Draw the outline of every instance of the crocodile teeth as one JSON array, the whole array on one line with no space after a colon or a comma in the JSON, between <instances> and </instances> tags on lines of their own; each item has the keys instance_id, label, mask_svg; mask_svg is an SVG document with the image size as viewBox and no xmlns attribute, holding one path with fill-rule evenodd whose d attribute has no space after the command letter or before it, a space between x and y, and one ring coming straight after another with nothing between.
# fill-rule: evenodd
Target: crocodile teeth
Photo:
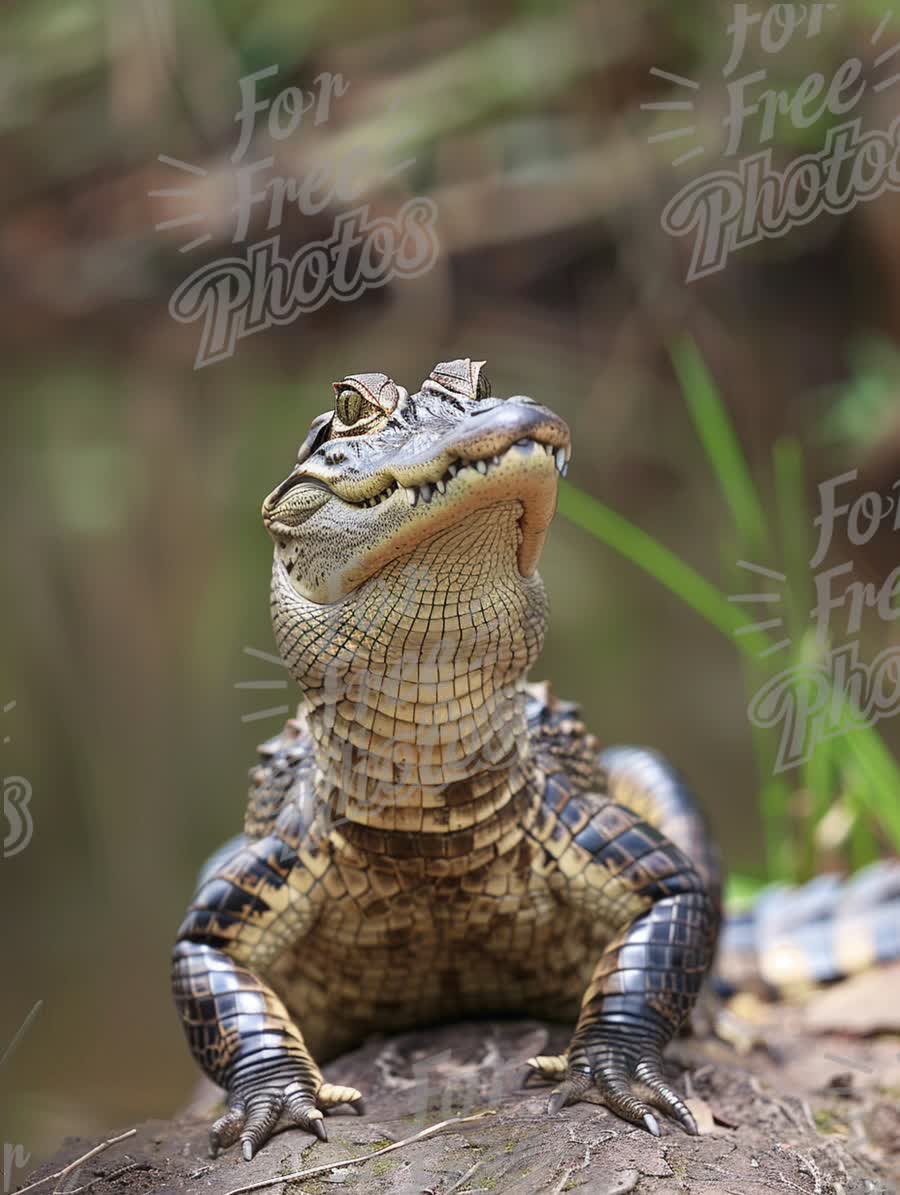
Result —
<instances>
[{"instance_id":1,"label":"crocodile teeth","mask_svg":"<svg viewBox=\"0 0 900 1195\"><path fill-rule=\"evenodd\" d=\"M432 502L435 491L443 496L447 491L448 484L467 468L473 468L482 476L488 475L489 470L501 464L504 455L499 454L490 458L468 462L457 460L447 465L444 476L432 482L423 483L419 486L402 486L395 480L390 482L384 490L373 497L361 499L359 505L373 507L387 501L398 488L404 491L409 506L415 507L420 499L426 503ZM553 459L557 471L565 478L571 454L570 447L555 448L524 437L511 446L524 453L530 453L540 449Z\"/></svg>"}]
</instances>

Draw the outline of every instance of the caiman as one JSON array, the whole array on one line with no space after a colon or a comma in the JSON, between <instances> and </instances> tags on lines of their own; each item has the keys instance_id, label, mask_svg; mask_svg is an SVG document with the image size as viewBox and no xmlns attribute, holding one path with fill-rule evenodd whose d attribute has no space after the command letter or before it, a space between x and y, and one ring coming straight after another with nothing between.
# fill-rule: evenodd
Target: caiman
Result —
<instances>
[{"instance_id":1,"label":"caiman","mask_svg":"<svg viewBox=\"0 0 900 1195\"><path fill-rule=\"evenodd\" d=\"M179 932L173 962L173 992L193 1055L208 1076L227 1092L227 1111L210 1129L213 1152L239 1141L250 1159L283 1118L325 1139L323 1111L341 1102L362 1110L361 1092L325 1082L318 1066L368 1036L450 1019L519 1014L575 1023L565 1056L532 1060L538 1075L559 1083L547 1106L554 1113L592 1089L615 1114L658 1135L657 1109L695 1134L695 1118L662 1071L661 1052L690 1015L713 958L720 918L720 879L716 851L686 786L661 756L639 747L601 749L572 706L526 679L541 650L547 619L546 592L536 569L570 455L570 430L553 411L527 397L493 398L481 361L439 363L415 394L378 372L349 376L334 385L334 406L313 422L290 475L266 498L261 514L274 544L271 598L274 630L281 657L303 693L300 712L265 750L251 792L243 837L211 860Z\"/></svg>"}]
</instances>

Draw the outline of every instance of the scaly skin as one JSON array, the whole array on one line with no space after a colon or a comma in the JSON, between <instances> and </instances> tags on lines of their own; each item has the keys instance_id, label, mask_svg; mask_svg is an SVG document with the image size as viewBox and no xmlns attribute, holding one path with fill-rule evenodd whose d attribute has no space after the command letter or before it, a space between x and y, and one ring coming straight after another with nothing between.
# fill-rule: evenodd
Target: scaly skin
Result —
<instances>
[{"instance_id":1,"label":"scaly skin","mask_svg":"<svg viewBox=\"0 0 900 1195\"><path fill-rule=\"evenodd\" d=\"M624 747L602 753L571 707L525 679L542 646L547 606L536 566L569 452L569 430L555 414L528 399L492 400L480 364L466 360L439 365L413 397L381 374L358 375L336 384L336 411L315 421L291 476L267 498L262 515L275 544L272 589L273 624L282 657L304 693L301 711L262 753L242 838L210 862L178 936L172 973L175 997L196 1061L227 1092L228 1110L210 1132L213 1151L239 1140L249 1159L284 1117L324 1138L323 1111L343 1101L361 1109L361 1093L325 1083L314 1059L327 1060L368 1036L449 1018L515 1013L576 1022L566 1056L531 1060L534 1074L560 1083L548 1106L554 1112L593 1086L617 1114L658 1134L654 1106L696 1132L692 1115L661 1075L661 1051L689 1014L711 962L720 917L717 859L692 801L671 769L651 752Z\"/></svg>"}]
</instances>

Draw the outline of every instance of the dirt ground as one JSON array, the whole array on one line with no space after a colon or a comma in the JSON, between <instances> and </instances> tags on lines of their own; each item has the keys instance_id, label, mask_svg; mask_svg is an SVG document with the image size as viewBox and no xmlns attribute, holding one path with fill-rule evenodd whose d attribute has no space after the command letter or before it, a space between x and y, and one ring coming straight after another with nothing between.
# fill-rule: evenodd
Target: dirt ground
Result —
<instances>
[{"instance_id":1,"label":"dirt ground","mask_svg":"<svg viewBox=\"0 0 900 1195\"><path fill-rule=\"evenodd\" d=\"M745 1054L717 1040L682 1039L670 1049L671 1073L691 1099L703 1135L694 1139L664 1121L660 1140L627 1125L596 1104L580 1103L551 1118L544 1113L548 1088L521 1088L525 1060L533 1054L560 1050L566 1029L528 1021L452 1025L370 1042L324 1069L329 1080L356 1084L366 1094L367 1114L361 1118L336 1112L329 1119L329 1143L318 1143L296 1130L283 1130L248 1164L233 1149L214 1161L207 1156L206 1133L216 1096L212 1086L197 1095L188 1114L172 1122L155 1121L37 1190L98 1195L227 1195L265 1180L275 1180L259 1189L278 1195L309 1195L395 1192L399 1195L479 1195L490 1192L530 1195L581 1190L592 1195L674 1195L762 1195L767 1191L808 1195L879 1195L898 1191L900 1155L900 967L863 976L794 1005L763 1006L745 1001L739 1011L754 1022L755 1045ZM27 1183L60 1171L100 1142L72 1138ZM451 1117L470 1117L488 1112L366 1161L365 1156ZM286 1176L315 1167L326 1169L296 1180Z\"/></svg>"}]
</instances>

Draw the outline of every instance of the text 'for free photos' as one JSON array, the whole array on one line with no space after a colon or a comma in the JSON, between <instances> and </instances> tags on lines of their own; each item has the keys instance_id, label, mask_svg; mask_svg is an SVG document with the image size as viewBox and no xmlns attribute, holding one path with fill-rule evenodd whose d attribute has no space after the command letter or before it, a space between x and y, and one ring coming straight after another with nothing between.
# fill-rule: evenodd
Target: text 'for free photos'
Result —
<instances>
[{"instance_id":1,"label":"text 'for free photos'","mask_svg":"<svg viewBox=\"0 0 900 1195\"><path fill-rule=\"evenodd\" d=\"M425 196L407 198L393 214L372 215L369 204L359 202L366 191L395 179L415 164L414 156L393 162L393 146L357 143L307 155L300 174L278 174L275 152L251 154L253 147L272 150L291 139L298 143L304 130L324 126L351 84L341 75L325 72L316 77L313 88L286 87L270 99L263 93L280 69L274 64L239 79L238 140L225 168L212 170L160 153L158 161L188 177L184 185L151 190L151 198L193 205L190 210L155 224L158 233L184 229L189 239L178 250L189 255L214 239L210 230L197 234L198 225L216 223L220 236L242 251L205 262L178 285L169 302L169 312L178 323L199 325L196 369L232 357L240 339L276 325L288 324L333 300L348 302L395 279L410 279L426 273L438 259L437 205ZM330 210L337 210L330 235L306 242L291 255L282 256L280 229L293 212L312 218ZM266 235L251 242L251 228L262 226ZM202 208L204 196L214 201L215 213Z\"/></svg>"}]
</instances>

